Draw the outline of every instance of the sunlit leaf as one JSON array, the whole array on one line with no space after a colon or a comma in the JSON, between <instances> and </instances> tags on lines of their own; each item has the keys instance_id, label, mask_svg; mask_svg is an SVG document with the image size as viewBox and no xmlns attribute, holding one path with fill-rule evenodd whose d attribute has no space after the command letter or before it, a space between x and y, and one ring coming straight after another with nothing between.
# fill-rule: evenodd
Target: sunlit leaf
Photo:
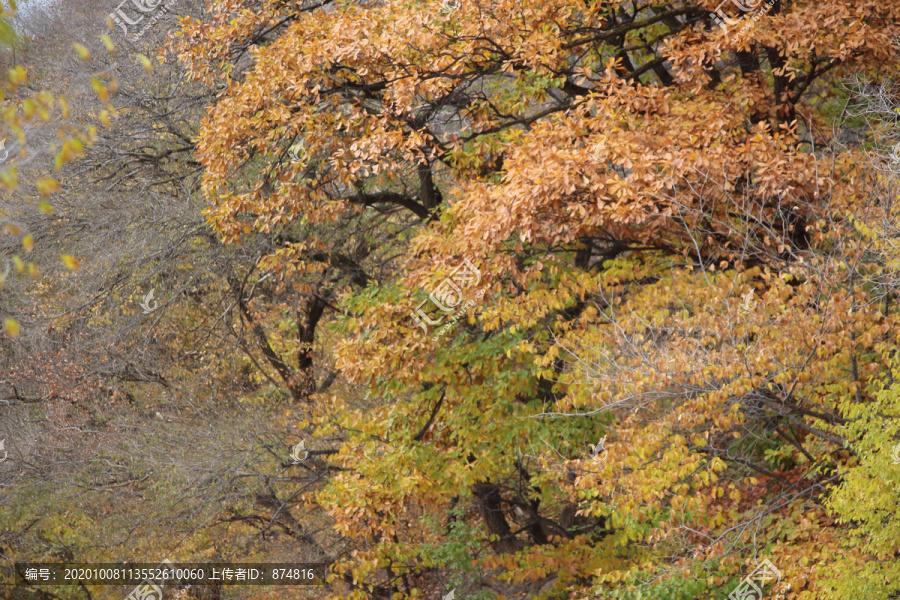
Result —
<instances>
[{"instance_id":1,"label":"sunlit leaf","mask_svg":"<svg viewBox=\"0 0 900 600\"><path fill-rule=\"evenodd\" d=\"M97 77L91 77L91 83L92 87L97 94L100 99L104 102L108 102L109 98L109 92L108 90Z\"/></svg>"},{"instance_id":2,"label":"sunlit leaf","mask_svg":"<svg viewBox=\"0 0 900 600\"><path fill-rule=\"evenodd\" d=\"M113 43L110 37L104 34L101 34L100 38L104 45L108 53L113 54L115 53L115 48Z\"/></svg>"},{"instance_id":3,"label":"sunlit leaf","mask_svg":"<svg viewBox=\"0 0 900 600\"><path fill-rule=\"evenodd\" d=\"M4 331L5 335L9 337L14 339L18 337L20 332L19 326L16 320L11 318L4 319Z\"/></svg>"},{"instance_id":4,"label":"sunlit leaf","mask_svg":"<svg viewBox=\"0 0 900 600\"><path fill-rule=\"evenodd\" d=\"M153 73L153 67L152 63L149 58L142 54L138 54L137 57L138 60L143 67L144 70L148 73Z\"/></svg>"},{"instance_id":5,"label":"sunlit leaf","mask_svg":"<svg viewBox=\"0 0 900 600\"><path fill-rule=\"evenodd\" d=\"M28 78L27 73L24 68L20 67L15 67L8 70L8 76L10 80L13 84L22 84L26 82Z\"/></svg>"},{"instance_id":6,"label":"sunlit leaf","mask_svg":"<svg viewBox=\"0 0 900 600\"><path fill-rule=\"evenodd\" d=\"M10 23L5 20L0 20L0 43L5 46L9 47L17 45L19 41L19 37L15 30Z\"/></svg>"},{"instance_id":7,"label":"sunlit leaf","mask_svg":"<svg viewBox=\"0 0 900 600\"><path fill-rule=\"evenodd\" d=\"M76 51L78 55L82 60L87 61L91 59L91 55L89 50L83 45L79 43L73 43L73 46Z\"/></svg>"},{"instance_id":8,"label":"sunlit leaf","mask_svg":"<svg viewBox=\"0 0 900 600\"><path fill-rule=\"evenodd\" d=\"M63 263L68 269L75 270L79 269L80 265L80 261L76 257L69 255L62 255L61 258Z\"/></svg>"},{"instance_id":9,"label":"sunlit leaf","mask_svg":"<svg viewBox=\"0 0 900 600\"><path fill-rule=\"evenodd\" d=\"M46 197L61 190L61 187L58 181L48 178L41 178L36 183L36 185L41 194Z\"/></svg>"},{"instance_id":10,"label":"sunlit leaf","mask_svg":"<svg viewBox=\"0 0 900 600\"><path fill-rule=\"evenodd\" d=\"M68 119L70 116L70 110L69 103L63 98L59 98L58 100L60 107L61 115L64 119Z\"/></svg>"}]
</instances>

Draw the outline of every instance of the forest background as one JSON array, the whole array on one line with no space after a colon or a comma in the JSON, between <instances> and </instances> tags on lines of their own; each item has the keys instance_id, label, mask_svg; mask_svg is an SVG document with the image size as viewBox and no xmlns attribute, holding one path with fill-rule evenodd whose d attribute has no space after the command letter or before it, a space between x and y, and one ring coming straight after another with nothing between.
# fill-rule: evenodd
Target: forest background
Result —
<instances>
[{"instance_id":1,"label":"forest background","mask_svg":"<svg viewBox=\"0 0 900 600\"><path fill-rule=\"evenodd\" d=\"M0 30L5 67L0 217L0 438L0 560L13 561L123 562L328 562L330 583L311 588L209 586L170 590L179 599L353 598L725 599L765 559L780 573L751 598L884 600L900 598L900 406L897 357L900 169L900 9L894 0L750 2L574 0L230 0L124 3L67 0L55 4L9 3ZM25 600L122 598L129 590L100 586L34 586L0 590L0 596ZM148 24L123 24L110 18L120 8Z\"/></svg>"}]
</instances>

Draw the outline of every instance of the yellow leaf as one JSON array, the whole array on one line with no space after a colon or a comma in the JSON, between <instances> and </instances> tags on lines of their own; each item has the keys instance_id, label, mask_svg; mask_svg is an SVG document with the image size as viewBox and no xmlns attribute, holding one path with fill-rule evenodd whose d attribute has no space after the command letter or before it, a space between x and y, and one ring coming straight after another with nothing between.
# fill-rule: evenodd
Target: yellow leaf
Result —
<instances>
[{"instance_id":1,"label":"yellow leaf","mask_svg":"<svg viewBox=\"0 0 900 600\"><path fill-rule=\"evenodd\" d=\"M43 200L38 202L38 208L41 212L45 214L49 214L53 212L53 206L47 202Z\"/></svg>"},{"instance_id":2,"label":"yellow leaf","mask_svg":"<svg viewBox=\"0 0 900 600\"><path fill-rule=\"evenodd\" d=\"M77 43L73 43L73 46L79 56L82 60L87 61L91 59L91 55L88 49L84 45Z\"/></svg>"},{"instance_id":3,"label":"yellow leaf","mask_svg":"<svg viewBox=\"0 0 900 600\"><path fill-rule=\"evenodd\" d=\"M27 74L25 70L21 67L16 67L8 70L8 74L10 81L14 84L24 84L27 80Z\"/></svg>"},{"instance_id":4,"label":"yellow leaf","mask_svg":"<svg viewBox=\"0 0 900 600\"><path fill-rule=\"evenodd\" d=\"M62 255L62 261L66 267L72 270L77 270L80 266L80 262L76 257L69 255Z\"/></svg>"},{"instance_id":5,"label":"yellow leaf","mask_svg":"<svg viewBox=\"0 0 900 600\"><path fill-rule=\"evenodd\" d=\"M26 99L22 104L22 110L24 115L26 119L31 120L34 116L38 109L37 103L31 99Z\"/></svg>"},{"instance_id":6,"label":"yellow leaf","mask_svg":"<svg viewBox=\"0 0 900 600\"><path fill-rule=\"evenodd\" d=\"M138 54L137 57L138 61L140 62L144 69L148 73L153 73L153 67L151 62L149 58L142 54Z\"/></svg>"},{"instance_id":7,"label":"yellow leaf","mask_svg":"<svg viewBox=\"0 0 900 600\"><path fill-rule=\"evenodd\" d=\"M56 158L56 169L59 170L61 166L73 160L84 153L84 147L81 140L72 138L65 141L60 152L59 153Z\"/></svg>"},{"instance_id":8,"label":"yellow leaf","mask_svg":"<svg viewBox=\"0 0 900 600\"><path fill-rule=\"evenodd\" d=\"M53 193L60 191L61 187L59 183L56 180L47 178L40 178L36 183L36 185L41 194L46 197Z\"/></svg>"},{"instance_id":9,"label":"yellow leaf","mask_svg":"<svg viewBox=\"0 0 900 600\"><path fill-rule=\"evenodd\" d=\"M14 339L18 337L20 329L18 324L15 320L11 318L7 318L4 322L4 331L7 336Z\"/></svg>"},{"instance_id":10,"label":"yellow leaf","mask_svg":"<svg viewBox=\"0 0 900 600\"><path fill-rule=\"evenodd\" d=\"M115 48L113 43L110 37L104 34L99 36L104 45L107 51L111 54L115 54Z\"/></svg>"},{"instance_id":11,"label":"yellow leaf","mask_svg":"<svg viewBox=\"0 0 900 600\"><path fill-rule=\"evenodd\" d=\"M104 102L108 102L109 96L109 92L107 89L100 81L97 77L91 77L91 84L94 90L98 95L99 98Z\"/></svg>"},{"instance_id":12,"label":"yellow leaf","mask_svg":"<svg viewBox=\"0 0 900 600\"><path fill-rule=\"evenodd\" d=\"M28 234L23 238L22 245L26 252L31 252L34 247L34 239L32 234Z\"/></svg>"}]
</instances>

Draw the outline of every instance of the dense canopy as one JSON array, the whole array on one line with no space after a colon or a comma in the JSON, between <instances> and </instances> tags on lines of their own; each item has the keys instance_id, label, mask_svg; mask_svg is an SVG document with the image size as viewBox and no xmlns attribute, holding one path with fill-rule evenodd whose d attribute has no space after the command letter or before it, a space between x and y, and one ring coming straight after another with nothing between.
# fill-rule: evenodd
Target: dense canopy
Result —
<instances>
[{"instance_id":1,"label":"dense canopy","mask_svg":"<svg viewBox=\"0 0 900 600\"><path fill-rule=\"evenodd\" d=\"M10 201L0 205L10 260L35 252L0 296L7 336L0 346L0 393L28 439L0 476L14 503L0 510L2 558L103 560L157 558L328 562L331 581L301 597L402 600L415 598L724 599L769 565L778 571L748 598L887 600L900 597L900 397L897 362L900 210L900 9L894 0L649 1L593 0L213 0L186 9L136 46L113 35L75 46L91 77L71 127L45 168L6 170ZM194 599L291 597L282 589L184 590ZM8 123L31 102L19 87L28 70L10 69ZM68 470L48 459L41 446L67 456ZM54 598L80 598L78 589L57 587ZM66 266L26 279L42 263ZM63 89L47 79L46 105Z\"/></svg>"}]
</instances>

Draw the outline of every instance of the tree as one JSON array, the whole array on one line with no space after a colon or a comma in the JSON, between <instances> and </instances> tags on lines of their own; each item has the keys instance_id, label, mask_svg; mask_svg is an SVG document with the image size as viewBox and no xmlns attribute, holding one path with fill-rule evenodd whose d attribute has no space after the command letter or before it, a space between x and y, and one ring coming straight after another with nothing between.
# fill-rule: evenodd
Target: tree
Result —
<instances>
[{"instance_id":1,"label":"tree","mask_svg":"<svg viewBox=\"0 0 900 600\"><path fill-rule=\"evenodd\" d=\"M888 365L878 347L895 335L889 300L870 284L890 274L869 256L870 245L857 225L888 211L859 163L860 151L833 146L831 103L845 74L897 72L896 15L891 2L822 2L811 6L777 0L753 13L714 17L712 3L539 2L334 4L214 3L210 21L187 20L177 49L194 78L223 90L204 122L198 146L212 224L226 242L238 243L255 230L279 240L262 265L304 298L292 340L253 326L263 353L296 401L314 403L319 425L339 421L345 441L337 458L342 469L317 499L358 550L335 568L358 597L416 594L457 520L481 520L481 536L468 557L517 581L557 573L559 584L619 597L719 597L760 554L774 558L800 597L817 597L834 568L839 545L821 499L854 452L840 433L842 403L871 401L874 376ZM440 339L425 336L408 314L465 258L477 266L486 299ZM340 377L369 390L364 401L336 392L317 395L309 360L310 334L341 312L335 358ZM375 233L355 256L325 232L335 222ZM608 435L609 462L594 470L581 449ZM395 263L396 275L373 278L366 265ZM385 260L372 260L373 241ZM412 241L402 234L418 222Z\"/></svg>"},{"instance_id":2,"label":"tree","mask_svg":"<svg viewBox=\"0 0 900 600\"><path fill-rule=\"evenodd\" d=\"M63 255L75 271L26 286L27 262L1 299L24 333L4 343L0 393L31 452L25 469L4 475L11 506L0 515L6 557L99 560L177 550L181 557L332 561L334 598L420 598L456 587L458 596L523 595L623 598L723 598L764 557L785 576L764 591L788 599L896 596L890 452L895 441L896 179L889 160L895 134L898 15L889 0L713 6L713 2L497 1L355 3L217 0L207 17L186 17L171 46L196 81L186 84L174 64L155 68L144 55L128 65L110 38L75 50L93 72L90 88L104 101L101 135L64 139L56 162L35 161L4 181L39 181L36 194L55 194L52 216L21 218L6 248L45 265ZM80 168L49 178L90 143L97 142ZM144 316L136 301L156 289L161 308ZM303 438L310 459L295 465L287 450ZM22 95L23 118L51 109Z\"/></svg>"}]
</instances>

